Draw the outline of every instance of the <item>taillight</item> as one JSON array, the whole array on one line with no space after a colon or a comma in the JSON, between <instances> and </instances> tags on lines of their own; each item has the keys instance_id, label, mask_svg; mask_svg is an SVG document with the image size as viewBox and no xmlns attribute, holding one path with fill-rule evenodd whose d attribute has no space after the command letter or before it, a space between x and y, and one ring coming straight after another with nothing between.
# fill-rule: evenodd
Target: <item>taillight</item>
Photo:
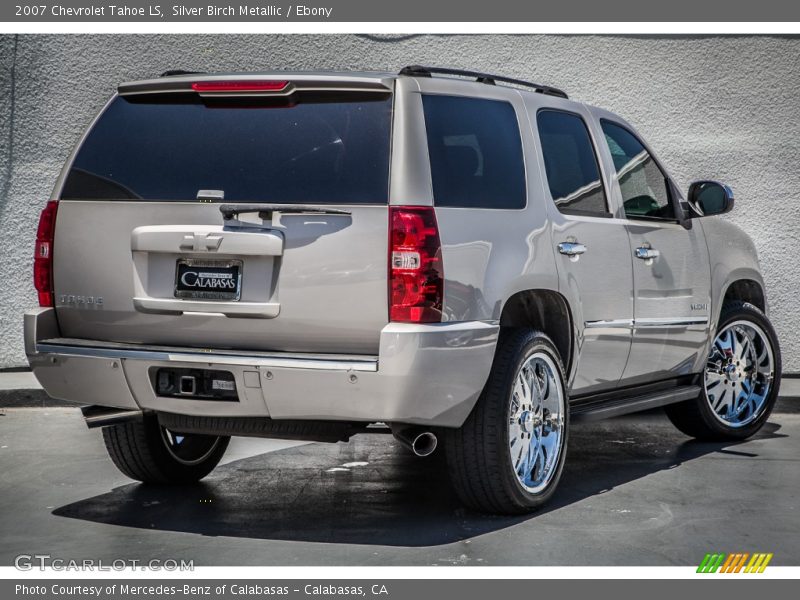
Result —
<instances>
[{"instance_id":1,"label":"taillight","mask_svg":"<svg viewBox=\"0 0 800 600\"><path fill-rule=\"evenodd\" d=\"M442 261L440 240L434 208L427 206L399 206L390 208L390 248L389 261L390 321L412 323L440 322L442 315L444 274Z\"/></svg>"},{"instance_id":2,"label":"taillight","mask_svg":"<svg viewBox=\"0 0 800 600\"><path fill-rule=\"evenodd\" d=\"M240 92L244 93L255 92L276 92L284 90L288 85L288 81L264 80L221 80L217 81L207 81L195 82L191 84L193 90L199 92Z\"/></svg>"},{"instance_id":3,"label":"taillight","mask_svg":"<svg viewBox=\"0 0 800 600\"><path fill-rule=\"evenodd\" d=\"M39 303L42 307L54 307L53 278L53 247L58 201L49 201L41 213L37 232L34 262L34 284L38 293Z\"/></svg>"}]
</instances>

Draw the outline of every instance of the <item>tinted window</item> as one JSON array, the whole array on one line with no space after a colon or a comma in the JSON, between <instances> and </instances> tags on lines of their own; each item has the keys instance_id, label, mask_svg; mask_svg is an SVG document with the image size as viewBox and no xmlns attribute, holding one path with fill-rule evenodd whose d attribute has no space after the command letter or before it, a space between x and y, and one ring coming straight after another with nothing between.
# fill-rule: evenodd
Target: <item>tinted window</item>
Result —
<instances>
[{"instance_id":1,"label":"tinted window","mask_svg":"<svg viewBox=\"0 0 800 600\"><path fill-rule=\"evenodd\" d=\"M582 118L573 114L559 111L545 110L538 113L537 122L549 190L556 205L561 212L601 216L608 214L605 192L601 179L597 159L587 127Z\"/></svg>"},{"instance_id":2,"label":"tinted window","mask_svg":"<svg viewBox=\"0 0 800 600\"><path fill-rule=\"evenodd\" d=\"M602 121L601 125L613 159L622 196L624 210L627 217L637 217L675 219L674 209L670 201L666 177L642 143L627 129L607 121Z\"/></svg>"},{"instance_id":3,"label":"tinted window","mask_svg":"<svg viewBox=\"0 0 800 600\"><path fill-rule=\"evenodd\" d=\"M121 97L114 101L92 129L77 156L61 197L68 199L112 199L195 200L199 190L224 190L224 200L284 203L387 203L391 114L391 97L385 96L373 101L360 95L352 101L302 102L294 105L266 106L207 105L198 100L131 100Z\"/></svg>"},{"instance_id":4,"label":"tinted window","mask_svg":"<svg viewBox=\"0 0 800 600\"><path fill-rule=\"evenodd\" d=\"M435 204L439 206L515 209L524 208L526 204L525 172L521 140L515 111L509 103L500 101L447 96L423 95L423 101Z\"/></svg>"}]
</instances>

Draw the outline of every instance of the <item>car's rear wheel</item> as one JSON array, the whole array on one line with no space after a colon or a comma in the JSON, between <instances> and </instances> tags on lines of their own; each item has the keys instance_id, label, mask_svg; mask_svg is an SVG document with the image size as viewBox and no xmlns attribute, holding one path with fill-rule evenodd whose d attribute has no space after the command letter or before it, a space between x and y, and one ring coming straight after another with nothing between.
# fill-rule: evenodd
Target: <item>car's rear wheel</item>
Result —
<instances>
[{"instance_id":1,"label":"car's rear wheel","mask_svg":"<svg viewBox=\"0 0 800 600\"><path fill-rule=\"evenodd\" d=\"M717 332L709 352L703 377L703 391L697 399L665 407L667 415L679 430L693 437L710 440L731 440L744 439L756 433L768 419L778 396L780 383L781 359L777 338L771 323L760 309L750 303L734 302L723 308Z\"/></svg>"},{"instance_id":2,"label":"car's rear wheel","mask_svg":"<svg viewBox=\"0 0 800 600\"><path fill-rule=\"evenodd\" d=\"M517 514L532 511L546 502L552 495L560 478L566 452L568 432L568 404L562 360L550 339L543 333L533 330L515 330L501 335L490 377L476 406L462 427L446 431L446 450L450 478L459 497L468 506L479 511L506 514Z\"/></svg>"},{"instance_id":3,"label":"car's rear wheel","mask_svg":"<svg viewBox=\"0 0 800 600\"><path fill-rule=\"evenodd\" d=\"M182 484L196 482L210 473L220 461L229 443L230 437L178 433L162 427L154 415L146 415L142 420L123 423L103 428L103 435L107 451L112 460L119 470L129 477L146 483L165 484Z\"/></svg>"}]
</instances>

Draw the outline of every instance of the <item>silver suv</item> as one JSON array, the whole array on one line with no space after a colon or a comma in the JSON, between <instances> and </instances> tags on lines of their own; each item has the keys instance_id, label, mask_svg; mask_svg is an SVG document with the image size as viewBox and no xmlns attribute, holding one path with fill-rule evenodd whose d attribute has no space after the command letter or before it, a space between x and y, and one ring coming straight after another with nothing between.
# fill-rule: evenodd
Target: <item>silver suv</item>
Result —
<instances>
[{"instance_id":1,"label":"silver suv","mask_svg":"<svg viewBox=\"0 0 800 600\"><path fill-rule=\"evenodd\" d=\"M232 435L337 442L363 431L388 431L419 456L443 446L452 483L465 504L485 512L518 513L537 508L552 495L562 472L571 420L603 418L662 406L679 430L701 439L741 439L753 435L766 422L778 394L781 366L777 338L768 318L763 282L753 242L730 222L714 217L733 208L732 190L714 181L695 181L684 198L660 161L628 122L607 111L569 100L559 89L482 73L413 66L394 73L281 72L213 75L171 71L156 79L123 84L91 125L67 163L40 220L34 270L41 308L25 315L26 350L34 372L50 396L80 402L89 427L100 426L113 463L127 476L148 483L186 484L205 476L217 465Z\"/></svg>"}]
</instances>

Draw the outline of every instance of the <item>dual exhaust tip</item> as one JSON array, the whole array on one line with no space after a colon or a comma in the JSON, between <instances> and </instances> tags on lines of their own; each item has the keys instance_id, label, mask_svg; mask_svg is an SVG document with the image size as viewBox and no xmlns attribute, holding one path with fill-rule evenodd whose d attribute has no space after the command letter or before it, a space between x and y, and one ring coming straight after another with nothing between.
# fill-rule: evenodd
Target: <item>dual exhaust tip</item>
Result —
<instances>
[{"instance_id":1,"label":"dual exhaust tip","mask_svg":"<svg viewBox=\"0 0 800 600\"><path fill-rule=\"evenodd\" d=\"M411 427L404 427L400 428L392 428L392 435L404 446L410 450L418 457L426 457L431 455L436 450L438 443L438 437L432 432L423 428Z\"/></svg>"}]
</instances>

